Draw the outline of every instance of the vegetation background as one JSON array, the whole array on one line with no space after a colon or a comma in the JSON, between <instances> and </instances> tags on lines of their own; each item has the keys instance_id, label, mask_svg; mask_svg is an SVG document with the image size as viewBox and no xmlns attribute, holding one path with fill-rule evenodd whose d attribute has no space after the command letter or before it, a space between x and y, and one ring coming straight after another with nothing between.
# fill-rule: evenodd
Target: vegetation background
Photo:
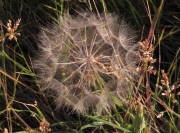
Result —
<instances>
[{"instance_id":1,"label":"vegetation background","mask_svg":"<svg viewBox=\"0 0 180 133\"><path fill-rule=\"evenodd\" d=\"M122 133L126 133L130 132L135 133L176 133L180 132L180 101L179 97L180 79L180 11L180 0L90 0L4 0L0 0L0 63L0 132L8 133L9 132L22 133L29 132L33 133L62 132L81 132L87 133L92 132L99 132L108 133L113 132ZM115 12L135 29L139 38L139 42L142 42L150 36L149 31L154 29L154 34L152 42L153 50L150 52L152 57L157 60L153 65L155 70L157 71L156 75L149 75L148 69L149 61L147 66L141 65L144 69L143 73L138 78L134 94L125 107L121 104L115 103L115 108L104 115L98 116L93 114L79 115L71 113L71 111L64 108L56 110L53 104L55 97L46 95L40 91L36 80L36 76L32 66L31 59L35 53L34 52L37 47L37 36L39 32L39 27L50 23L54 18L58 21L65 11L71 12L69 13L75 16L74 9L85 9L90 7L94 10L98 9L99 12ZM13 22L11 27L19 18L21 20L16 31L9 32L7 23ZM147 81L151 86L147 88ZM17 36L19 32L22 36Z\"/></svg>"}]
</instances>

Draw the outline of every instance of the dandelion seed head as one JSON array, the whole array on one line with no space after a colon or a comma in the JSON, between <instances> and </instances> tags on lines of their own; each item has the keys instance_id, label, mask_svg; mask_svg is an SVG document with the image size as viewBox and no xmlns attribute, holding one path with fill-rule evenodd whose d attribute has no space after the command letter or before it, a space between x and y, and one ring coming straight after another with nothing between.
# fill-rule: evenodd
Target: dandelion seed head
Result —
<instances>
[{"instance_id":1,"label":"dandelion seed head","mask_svg":"<svg viewBox=\"0 0 180 133\"><path fill-rule=\"evenodd\" d=\"M119 17L114 14L105 13L98 15L93 14L89 12L79 12L79 15L75 17L65 13L61 20L61 22L50 24L46 27L42 27L39 36L39 51L37 59L33 63L34 68L40 78L38 79L41 87L45 90L49 89L55 91L57 96L55 103L58 108L65 106L79 113L85 113L89 111L100 113L112 108L113 103L112 98L113 96L123 101L131 92L130 85L132 84L128 81L133 81L134 74L129 68L134 66L137 64L136 55L138 50L138 46L135 42L135 32L131 29L129 25L122 20L119 24Z\"/></svg>"}]
</instances>

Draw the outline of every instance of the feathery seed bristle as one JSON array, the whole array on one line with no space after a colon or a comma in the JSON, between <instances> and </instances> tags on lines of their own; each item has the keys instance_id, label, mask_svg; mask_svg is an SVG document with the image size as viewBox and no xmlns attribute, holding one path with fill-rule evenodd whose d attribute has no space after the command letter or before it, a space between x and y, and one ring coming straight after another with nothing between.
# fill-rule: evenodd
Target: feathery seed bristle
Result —
<instances>
[{"instance_id":1,"label":"feathery seed bristle","mask_svg":"<svg viewBox=\"0 0 180 133\"><path fill-rule=\"evenodd\" d=\"M119 17L114 14L104 13L99 16L93 14L89 12L81 12L79 16L72 18L69 14L64 14L60 25L54 23L45 28L43 26L39 35L39 54L37 60L32 61L38 76L40 76L39 82L42 90L50 89L56 92L58 97L55 101L58 108L64 106L70 107L75 111L79 113L85 113L90 110L100 113L112 107L112 98L113 96L123 101L130 93L130 81L133 81L134 73L129 68L137 65L136 54L138 51L138 45L134 43L135 33L123 20L119 23L118 21ZM129 79L129 81L125 80Z\"/></svg>"}]
</instances>

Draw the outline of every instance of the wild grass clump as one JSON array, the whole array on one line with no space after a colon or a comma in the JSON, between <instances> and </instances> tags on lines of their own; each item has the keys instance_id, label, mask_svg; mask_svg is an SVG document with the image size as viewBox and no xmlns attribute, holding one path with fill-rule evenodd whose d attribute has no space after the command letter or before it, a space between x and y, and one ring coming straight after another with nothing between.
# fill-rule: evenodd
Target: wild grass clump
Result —
<instances>
[{"instance_id":1,"label":"wild grass clump","mask_svg":"<svg viewBox=\"0 0 180 133\"><path fill-rule=\"evenodd\" d=\"M57 107L61 107L65 105L67 107L72 107L75 112L84 113L90 110L100 113L107 109L110 109L113 105L112 97L117 97L119 101L124 100L131 94L131 87L136 73L133 68L137 65L137 60L136 56L138 51L138 46L135 42L136 35L129 25L122 20L119 20L118 15L106 13L96 15L89 12L80 12L77 17L70 16L69 14L64 14L60 22L50 24L46 27L42 27L39 36L39 52L37 55L37 59L33 61L33 66L39 77L38 83L39 83L42 90L49 90L54 91L57 97L55 101Z\"/></svg>"}]
</instances>

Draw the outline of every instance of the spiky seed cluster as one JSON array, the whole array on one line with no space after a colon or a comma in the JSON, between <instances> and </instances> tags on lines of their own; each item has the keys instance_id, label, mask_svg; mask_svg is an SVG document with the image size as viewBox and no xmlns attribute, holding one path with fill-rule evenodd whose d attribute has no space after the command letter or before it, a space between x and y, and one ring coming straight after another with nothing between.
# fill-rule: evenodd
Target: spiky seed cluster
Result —
<instances>
[{"instance_id":1,"label":"spiky seed cluster","mask_svg":"<svg viewBox=\"0 0 180 133\"><path fill-rule=\"evenodd\" d=\"M7 33L5 35L1 35L0 38L0 42L5 40L5 39L7 36L9 40L15 39L13 40L17 41L17 36L18 36L22 35L18 32L17 33L15 32L17 29L21 21L21 19L18 19L14 25L12 27L12 22L13 21L9 20L8 21L6 29L7 27ZM0 20L0 27L1 25L0 30L2 30L2 23Z\"/></svg>"},{"instance_id":2,"label":"spiky seed cluster","mask_svg":"<svg viewBox=\"0 0 180 133\"><path fill-rule=\"evenodd\" d=\"M40 44L39 45L39 51L38 58L32 62L35 69L40 78L39 83L43 90L53 90L57 96L55 102L58 108L64 106L73 108L75 112L84 113L90 110L100 113L104 110L111 108L113 97L120 100L125 99L130 92L130 81L132 81L133 74L131 68L137 64L136 56L138 49L138 44L134 43L135 36L133 30L128 27L130 26L123 21L119 21L119 17L114 14L105 13L100 15L95 15L88 12L80 13L76 18L73 18L66 13L59 24L52 24L45 28L42 28L39 37Z\"/></svg>"}]
</instances>

